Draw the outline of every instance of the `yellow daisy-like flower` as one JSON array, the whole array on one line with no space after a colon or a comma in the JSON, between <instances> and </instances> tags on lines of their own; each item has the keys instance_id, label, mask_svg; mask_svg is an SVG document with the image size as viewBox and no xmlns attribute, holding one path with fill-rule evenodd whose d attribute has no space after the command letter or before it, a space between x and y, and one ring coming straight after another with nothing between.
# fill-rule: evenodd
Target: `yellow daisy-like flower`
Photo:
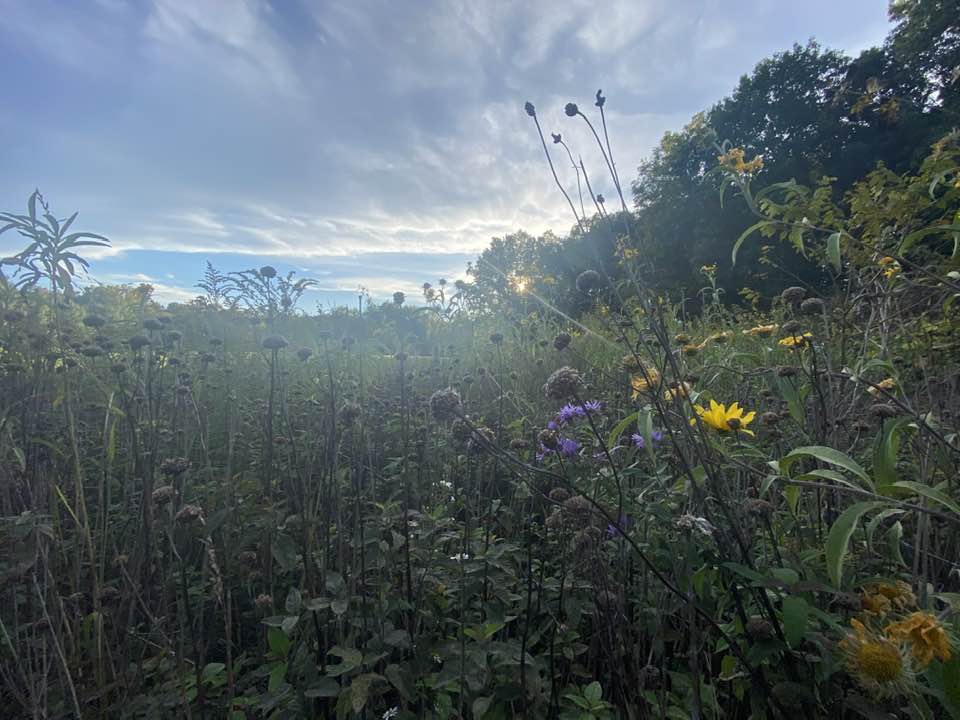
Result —
<instances>
[{"instance_id":1,"label":"yellow daisy-like flower","mask_svg":"<svg viewBox=\"0 0 960 720\"><path fill-rule=\"evenodd\" d=\"M888 256L884 256L877 261L879 266L883 268L883 275L889 279L901 272L901 267L898 261L893 258Z\"/></svg>"},{"instance_id":2,"label":"yellow daisy-like flower","mask_svg":"<svg viewBox=\"0 0 960 720\"><path fill-rule=\"evenodd\" d=\"M722 331L708 337L704 342L705 345L708 342L712 342L722 344L730 340L733 334L728 331Z\"/></svg>"},{"instance_id":3,"label":"yellow daisy-like flower","mask_svg":"<svg viewBox=\"0 0 960 720\"><path fill-rule=\"evenodd\" d=\"M757 156L749 161L745 161L745 154L743 148L731 148L728 152L718 156L719 163L724 167L735 172L742 174L751 174L763 168L763 161L762 156Z\"/></svg>"},{"instance_id":4,"label":"yellow daisy-like flower","mask_svg":"<svg viewBox=\"0 0 960 720\"><path fill-rule=\"evenodd\" d=\"M774 333L780 326L776 324L771 324L767 325L760 325L743 331L744 335L765 337Z\"/></svg>"},{"instance_id":5,"label":"yellow daisy-like flower","mask_svg":"<svg viewBox=\"0 0 960 720\"><path fill-rule=\"evenodd\" d=\"M839 646L844 655L846 669L862 688L879 698L890 697L903 694L907 691L914 676L909 661L907 648L903 643L878 635L868 630L865 625L856 619L850 621L853 632L840 642Z\"/></svg>"},{"instance_id":6,"label":"yellow daisy-like flower","mask_svg":"<svg viewBox=\"0 0 960 720\"><path fill-rule=\"evenodd\" d=\"M661 375L656 369L648 368L644 373L636 374L631 376L632 399L637 399L640 394L647 393L658 386L661 379Z\"/></svg>"},{"instance_id":7,"label":"yellow daisy-like flower","mask_svg":"<svg viewBox=\"0 0 960 720\"><path fill-rule=\"evenodd\" d=\"M915 661L922 667L926 667L935 657L945 663L951 656L949 640L946 632L935 616L929 613L917 611L911 614L903 620L887 625L885 632L891 638L904 641L910 646Z\"/></svg>"},{"instance_id":8,"label":"yellow daisy-like flower","mask_svg":"<svg viewBox=\"0 0 960 720\"><path fill-rule=\"evenodd\" d=\"M711 274L715 272L717 268L717 264L707 264L700 267L700 272L704 274Z\"/></svg>"},{"instance_id":9,"label":"yellow daisy-like flower","mask_svg":"<svg viewBox=\"0 0 960 720\"><path fill-rule=\"evenodd\" d=\"M693 407L703 422L720 432L741 431L751 435L755 434L745 427L750 424L756 415L755 411L746 412L735 402L728 407L711 399L709 410L697 404ZM691 418L691 424L696 424L696 418Z\"/></svg>"},{"instance_id":10,"label":"yellow daisy-like flower","mask_svg":"<svg viewBox=\"0 0 960 720\"><path fill-rule=\"evenodd\" d=\"M811 332L805 332L801 335L794 335L785 337L779 340L778 344L781 346L791 348L802 348L811 343L814 336Z\"/></svg>"},{"instance_id":11,"label":"yellow daisy-like flower","mask_svg":"<svg viewBox=\"0 0 960 720\"><path fill-rule=\"evenodd\" d=\"M891 391L897 389L897 382L892 378L886 378L875 385L867 388L868 393L874 396L879 396L881 390Z\"/></svg>"},{"instance_id":12,"label":"yellow daisy-like flower","mask_svg":"<svg viewBox=\"0 0 960 720\"><path fill-rule=\"evenodd\" d=\"M861 595L861 607L864 612L870 615L875 615L879 617L884 617L891 609L891 604L890 599L881 594L868 591Z\"/></svg>"}]
</instances>

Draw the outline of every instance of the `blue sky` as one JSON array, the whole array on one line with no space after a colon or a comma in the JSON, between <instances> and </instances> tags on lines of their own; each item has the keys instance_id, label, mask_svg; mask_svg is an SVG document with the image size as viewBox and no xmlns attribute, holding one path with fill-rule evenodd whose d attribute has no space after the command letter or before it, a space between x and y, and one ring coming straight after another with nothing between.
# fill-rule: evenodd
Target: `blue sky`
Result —
<instances>
[{"instance_id":1,"label":"blue sky","mask_svg":"<svg viewBox=\"0 0 960 720\"><path fill-rule=\"evenodd\" d=\"M803 3L763 0L497 1L313 2L299 0L0 0L0 210L19 210L34 187L40 187L60 216L80 209L79 228L109 235L114 247L92 259L91 278L101 282L153 282L162 301L189 299L208 259L224 271L272 264L319 280L308 305L352 302L360 285L381 300L398 288L414 296L422 282L463 277L466 264L494 237L517 230L566 232L572 222L551 184L523 102L534 101L546 131L560 131L589 164L601 160L561 108L570 99L590 108L596 88L603 88L621 176L647 155L665 130L678 129L695 113L724 96L761 58L810 38L852 53L882 41L888 29L885 0L809 0ZM0 254L18 249L10 234L0 237Z\"/></svg>"}]
</instances>

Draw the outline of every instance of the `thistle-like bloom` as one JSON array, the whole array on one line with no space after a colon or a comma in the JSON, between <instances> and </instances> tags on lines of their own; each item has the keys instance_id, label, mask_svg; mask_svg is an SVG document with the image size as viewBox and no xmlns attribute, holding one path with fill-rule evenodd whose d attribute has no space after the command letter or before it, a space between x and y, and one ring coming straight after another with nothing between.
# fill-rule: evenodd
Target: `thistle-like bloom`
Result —
<instances>
[{"instance_id":1,"label":"thistle-like bloom","mask_svg":"<svg viewBox=\"0 0 960 720\"><path fill-rule=\"evenodd\" d=\"M743 331L743 335L767 337L776 331L780 327L776 324L770 324L768 325L760 325Z\"/></svg>"},{"instance_id":2,"label":"thistle-like bloom","mask_svg":"<svg viewBox=\"0 0 960 720\"><path fill-rule=\"evenodd\" d=\"M801 335L790 335L779 340L778 344L781 346L791 348L801 348L805 347L811 343L814 336L811 332L805 332Z\"/></svg>"},{"instance_id":3,"label":"thistle-like bloom","mask_svg":"<svg viewBox=\"0 0 960 720\"><path fill-rule=\"evenodd\" d=\"M585 417L589 414L595 414L602 411L602 403L597 400L591 400L580 405L569 403L563 406L557 413L557 422L561 425L567 424L577 419Z\"/></svg>"},{"instance_id":4,"label":"thistle-like bloom","mask_svg":"<svg viewBox=\"0 0 960 720\"><path fill-rule=\"evenodd\" d=\"M894 697L908 692L914 677L909 658L909 650L904 643L889 639L868 630L860 620L851 619L852 632L838 644L844 655L846 669L862 688L878 698Z\"/></svg>"},{"instance_id":5,"label":"thistle-like bloom","mask_svg":"<svg viewBox=\"0 0 960 720\"><path fill-rule=\"evenodd\" d=\"M906 642L910 647L914 659L921 668L926 667L935 657L944 663L951 658L950 644L946 631L933 614L918 611L911 614L903 620L888 625L885 630L888 637Z\"/></svg>"},{"instance_id":6,"label":"thistle-like bloom","mask_svg":"<svg viewBox=\"0 0 960 720\"><path fill-rule=\"evenodd\" d=\"M746 412L735 402L728 407L724 404L717 403L715 400L711 400L709 410L698 404L694 408L701 420L720 432L741 431L751 435L755 434L745 427L750 424L756 415L755 411ZM692 426L697 421L694 417L691 421Z\"/></svg>"}]
</instances>

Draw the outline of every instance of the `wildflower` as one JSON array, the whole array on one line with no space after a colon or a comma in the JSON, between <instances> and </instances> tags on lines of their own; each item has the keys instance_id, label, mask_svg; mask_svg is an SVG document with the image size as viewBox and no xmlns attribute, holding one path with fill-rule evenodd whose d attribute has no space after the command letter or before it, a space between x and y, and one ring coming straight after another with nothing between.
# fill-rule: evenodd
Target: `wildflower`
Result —
<instances>
[{"instance_id":1,"label":"wildflower","mask_svg":"<svg viewBox=\"0 0 960 720\"><path fill-rule=\"evenodd\" d=\"M644 450L646 443L644 436L638 433L631 434L631 440L636 448ZM664 436L663 431L656 430L651 433L651 439L655 445L661 442Z\"/></svg>"},{"instance_id":2,"label":"wildflower","mask_svg":"<svg viewBox=\"0 0 960 720\"><path fill-rule=\"evenodd\" d=\"M946 631L933 614L918 611L911 614L903 620L888 625L885 630L887 635L892 638L904 641L910 646L914 659L920 667L926 667L935 657L944 663L951 658L949 641Z\"/></svg>"},{"instance_id":3,"label":"wildflower","mask_svg":"<svg viewBox=\"0 0 960 720\"><path fill-rule=\"evenodd\" d=\"M862 688L879 698L889 697L902 694L908 690L913 675L907 654L908 650L904 644L881 636L869 631L863 623L853 618L850 622L853 631L838 645L844 654L846 668Z\"/></svg>"},{"instance_id":4,"label":"wildflower","mask_svg":"<svg viewBox=\"0 0 960 720\"><path fill-rule=\"evenodd\" d=\"M264 611L270 610L272 607L273 601L271 596L267 594L260 594L255 598L254 603L255 607L259 610Z\"/></svg>"},{"instance_id":5,"label":"wildflower","mask_svg":"<svg viewBox=\"0 0 960 720\"><path fill-rule=\"evenodd\" d=\"M867 388L868 393L875 397L881 395L881 390L886 391L894 391L897 387L897 382L892 378L889 377Z\"/></svg>"},{"instance_id":6,"label":"wildflower","mask_svg":"<svg viewBox=\"0 0 960 720\"><path fill-rule=\"evenodd\" d=\"M776 331L780 327L776 324L770 324L768 325L760 325L743 331L743 335L767 337Z\"/></svg>"},{"instance_id":7,"label":"wildflower","mask_svg":"<svg viewBox=\"0 0 960 720\"><path fill-rule=\"evenodd\" d=\"M713 342L719 344L724 344L731 338L732 334L728 331L722 331L708 337L704 342Z\"/></svg>"},{"instance_id":8,"label":"wildflower","mask_svg":"<svg viewBox=\"0 0 960 720\"><path fill-rule=\"evenodd\" d=\"M579 442L571 438L564 438L560 440L560 444L558 451L564 458L571 458L575 456L580 449L581 446Z\"/></svg>"},{"instance_id":9,"label":"wildflower","mask_svg":"<svg viewBox=\"0 0 960 720\"><path fill-rule=\"evenodd\" d=\"M755 434L746 428L754 419L756 412L752 411L746 412L735 402L728 407L724 404L718 403L711 399L709 411L698 404L693 407L702 421L720 432L727 432L733 430L742 431L750 435ZM696 419L691 419L691 424L695 424Z\"/></svg>"},{"instance_id":10,"label":"wildflower","mask_svg":"<svg viewBox=\"0 0 960 720\"><path fill-rule=\"evenodd\" d=\"M457 562L462 562L466 561L470 559L470 555L467 553L458 553L450 557L450 560Z\"/></svg>"},{"instance_id":11,"label":"wildflower","mask_svg":"<svg viewBox=\"0 0 960 720\"><path fill-rule=\"evenodd\" d=\"M736 147L731 149L727 152L718 156L718 163L727 169L742 175L750 175L762 169L763 167L763 160L761 155L757 155L750 161L745 161L745 153L742 148Z\"/></svg>"},{"instance_id":12,"label":"wildflower","mask_svg":"<svg viewBox=\"0 0 960 720\"><path fill-rule=\"evenodd\" d=\"M382 716L382 720L392 720L399 715L399 706L394 706L385 711Z\"/></svg>"},{"instance_id":13,"label":"wildflower","mask_svg":"<svg viewBox=\"0 0 960 720\"><path fill-rule=\"evenodd\" d=\"M706 275L709 275L715 273L717 269L717 265L715 264L705 264L700 268L700 272Z\"/></svg>"},{"instance_id":14,"label":"wildflower","mask_svg":"<svg viewBox=\"0 0 960 720\"><path fill-rule=\"evenodd\" d=\"M691 339L688 335L681 333L674 336L674 341L678 344L682 346L690 343Z\"/></svg>"},{"instance_id":15,"label":"wildflower","mask_svg":"<svg viewBox=\"0 0 960 720\"><path fill-rule=\"evenodd\" d=\"M880 258L877 262L880 267L883 268L883 275L888 278L892 278L901 271L901 267L898 261L891 257L886 256Z\"/></svg>"},{"instance_id":16,"label":"wildflower","mask_svg":"<svg viewBox=\"0 0 960 720\"><path fill-rule=\"evenodd\" d=\"M811 332L805 332L801 335L790 335L779 340L778 344L783 347L796 348L802 348L811 343L814 336Z\"/></svg>"},{"instance_id":17,"label":"wildflower","mask_svg":"<svg viewBox=\"0 0 960 720\"><path fill-rule=\"evenodd\" d=\"M553 372L548 378L543 387L546 396L553 399L564 400L575 396L577 392L583 385L583 381L582 377L578 371L570 367L564 366Z\"/></svg>"},{"instance_id":18,"label":"wildflower","mask_svg":"<svg viewBox=\"0 0 960 720\"><path fill-rule=\"evenodd\" d=\"M705 344L687 344L682 347L682 351L684 355L691 357L695 356L704 348Z\"/></svg>"},{"instance_id":19,"label":"wildflower","mask_svg":"<svg viewBox=\"0 0 960 720\"><path fill-rule=\"evenodd\" d=\"M650 391L659 385L661 378L661 374L655 368L646 368L642 373L631 375L632 398L637 399L639 395Z\"/></svg>"},{"instance_id":20,"label":"wildflower","mask_svg":"<svg viewBox=\"0 0 960 720\"><path fill-rule=\"evenodd\" d=\"M594 414L599 413L602 409L602 403L597 400L591 400L580 405L569 403L563 406L557 413L557 422L561 425L569 423L579 418L583 418L589 414Z\"/></svg>"},{"instance_id":21,"label":"wildflower","mask_svg":"<svg viewBox=\"0 0 960 720\"><path fill-rule=\"evenodd\" d=\"M688 381L682 381L675 384L664 392L664 398L667 402L671 402L677 399L689 397L690 392L694 389Z\"/></svg>"}]
</instances>

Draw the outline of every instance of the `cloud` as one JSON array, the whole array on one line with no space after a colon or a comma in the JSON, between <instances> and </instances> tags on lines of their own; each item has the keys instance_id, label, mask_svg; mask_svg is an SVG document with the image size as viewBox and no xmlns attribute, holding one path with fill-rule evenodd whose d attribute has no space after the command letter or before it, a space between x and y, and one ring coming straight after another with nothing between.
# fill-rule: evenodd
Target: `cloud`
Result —
<instances>
[{"instance_id":1,"label":"cloud","mask_svg":"<svg viewBox=\"0 0 960 720\"><path fill-rule=\"evenodd\" d=\"M580 120L565 117L562 106L572 99L589 113L598 86L608 95L607 118L620 175L627 183L661 136L724 95L761 58L822 31L833 45L863 47L870 32L881 40L886 14L875 0L813 0L798 8L754 0L734 6L714 0L611 0L600 9L592 0L480 3L464 0L412 3L288 0L153 0L143 3L0 0L0 80L6 89L0 124L6 143L0 162L0 208L18 208L38 184L59 209L80 209L83 227L109 236L115 246L89 253L95 261L132 275L151 250L179 258L184 275L196 274L198 257L274 257L312 266L312 260L396 254L394 270L417 271L437 259L475 256L492 238L517 230L567 232L574 219L552 180L535 128L523 110L524 100L534 101L545 133L560 132L577 157L582 156L597 192L616 198L595 140ZM575 172L546 136L561 181L576 199ZM334 284L373 279L372 272L351 270ZM388 268L384 285L415 280Z\"/></svg>"}]
</instances>

